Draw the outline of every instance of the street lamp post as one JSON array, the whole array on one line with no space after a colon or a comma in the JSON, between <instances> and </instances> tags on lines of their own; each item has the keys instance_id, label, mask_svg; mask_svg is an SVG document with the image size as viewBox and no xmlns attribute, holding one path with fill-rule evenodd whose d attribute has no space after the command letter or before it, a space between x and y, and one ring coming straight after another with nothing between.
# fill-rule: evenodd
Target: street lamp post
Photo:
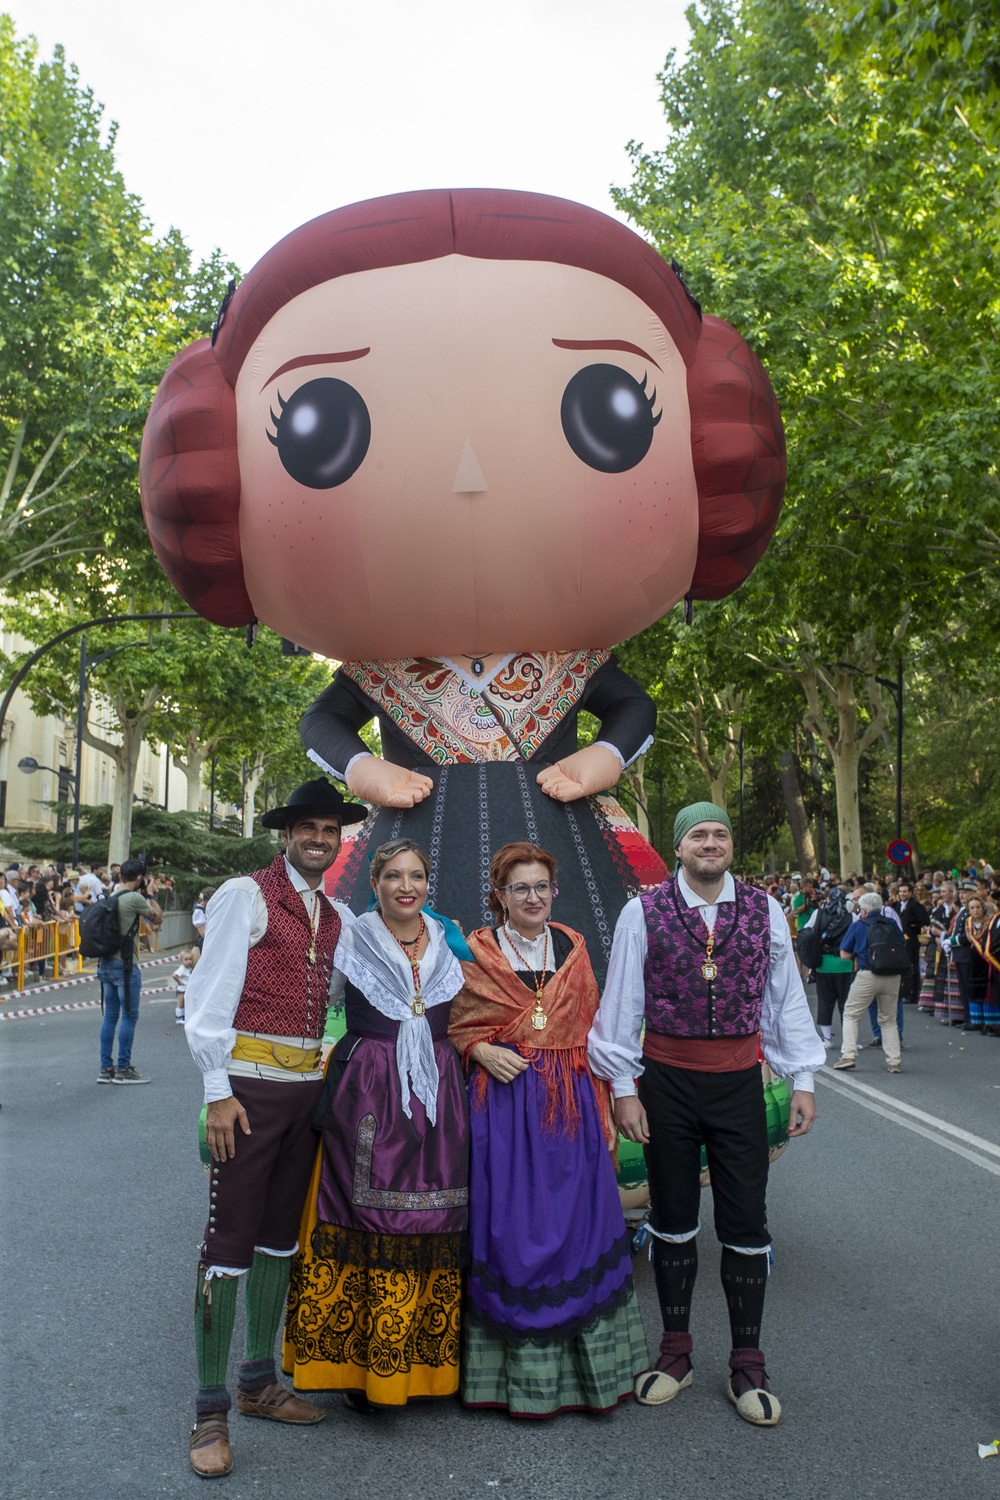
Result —
<instances>
[{"instance_id":1,"label":"street lamp post","mask_svg":"<svg viewBox=\"0 0 1000 1500\"><path fill-rule=\"evenodd\" d=\"M896 710L896 786L895 833L896 840L902 840L902 777L904 712L903 707L903 662L901 656L897 661L896 682L878 676L875 680L894 694Z\"/></svg>"},{"instance_id":2,"label":"street lamp post","mask_svg":"<svg viewBox=\"0 0 1000 1500\"><path fill-rule=\"evenodd\" d=\"M25 774L33 774L37 771L50 771L61 780L65 776L74 783L75 791L75 798L78 805L79 798L77 778L64 770L58 770L53 767L42 765L33 757L27 756L20 759L16 767ZM74 853L73 868L78 861Z\"/></svg>"}]
</instances>

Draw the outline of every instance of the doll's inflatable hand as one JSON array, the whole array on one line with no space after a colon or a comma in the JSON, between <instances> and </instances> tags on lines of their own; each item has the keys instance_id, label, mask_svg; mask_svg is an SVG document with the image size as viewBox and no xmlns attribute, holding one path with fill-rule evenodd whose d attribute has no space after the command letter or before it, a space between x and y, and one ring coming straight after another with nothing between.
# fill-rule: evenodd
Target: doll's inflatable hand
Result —
<instances>
[{"instance_id":1,"label":"doll's inflatable hand","mask_svg":"<svg viewBox=\"0 0 1000 1500\"><path fill-rule=\"evenodd\" d=\"M347 785L350 792L361 800L380 806L408 808L425 799L434 787L429 777L373 756L363 756L352 765L347 776Z\"/></svg>"},{"instance_id":2,"label":"doll's inflatable hand","mask_svg":"<svg viewBox=\"0 0 1000 1500\"><path fill-rule=\"evenodd\" d=\"M621 774L621 764L613 751L604 746L594 744L574 753L555 765L540 772L535 780L542 790L557 801L570 802L608 789L616 784Z\"/></svg>"}]
</instances>

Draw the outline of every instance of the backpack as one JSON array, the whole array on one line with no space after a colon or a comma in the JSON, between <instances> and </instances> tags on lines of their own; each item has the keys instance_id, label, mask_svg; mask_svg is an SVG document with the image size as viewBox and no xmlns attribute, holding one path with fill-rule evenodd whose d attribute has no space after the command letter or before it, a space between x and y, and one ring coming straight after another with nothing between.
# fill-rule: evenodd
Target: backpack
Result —
<instances>
[{"instance_id":1,"label":"backpack","mask_svg":"<svg viewBox=\"0 0 1000 1500\"><path fill-rule=\"evenodd\" d=\"M808 969L816 969L819 965L824 954L824 949L818 920L811 926L805 927L798 935L796 941L796 953L803 966Z\"/></svg>"},{"instance_id":2,"label":"backpack","mask_svg":"<svg viewBox=\"0 0 1000 1500\"><path fill-rule=\"evenodd\" d=\"M825 954L839 955L842 941L851 925L851 919L846 910L842 910L839 916L831 916L828 923L823 923L822 918L825 913L821 912L816 924L822 927L823 950Z\"/></svg>"},{"instance_id":3,"label":"backpack","mask_svg":"<svg viewBox=\"0 0 1000 1500\"><path fill-rule=\"evenodd\" d=\"M851 925L851 920L845 910L839 916L835 916L824 907L818 911L815 921L799 933L796 942L797 955L804 967L816 970L825 956L839 955L841 941Z\"/></svg>"},{"instance_id":4,"label":"backpack","mask_svg":"<svg viewBox=\"0 0 1000 1500\"><path fill-rule=\"evenodd\" d=\"M79 952L83 958L105 958L113 956L121 949L123 940L120 925L118 895L101 897L85 909L80 919L79 931L80 935Z\"/></svg>"},{"instance_id":5,"label":"backpack","mask_svg":"<svg viewBox=\"0 0 1000 1500\"><path fill-rule=\"evenodd\" d=\"M909 953L902 933L892 920L880 916L868 918L867 963L869 968L875 975L901 975L910 969Z\"/></svg>"}]
</instances>

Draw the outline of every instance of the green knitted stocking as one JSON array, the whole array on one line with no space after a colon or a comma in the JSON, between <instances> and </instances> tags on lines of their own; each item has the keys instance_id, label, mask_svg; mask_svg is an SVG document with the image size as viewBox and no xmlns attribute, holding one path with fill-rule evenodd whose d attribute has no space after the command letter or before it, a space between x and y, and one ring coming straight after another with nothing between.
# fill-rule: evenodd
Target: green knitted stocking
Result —
<instances>
[{"instance_id":1,"label":"green knitted stocking","mask_svg":"<svg viewBox=\"0 0 1000 1500\"><path fill-rule=\"evenodd\" d=\"M292 1256L279 1257L255 1251L251 1267L246 1277L245 1299L246 1315L245 1363L249 1364L273 1359L276 1335L281 1322L289 1285Z\"/></svg>"},{"instance_id":2,"label":"green knitted stocking","mask_svg":"<svg viewBox=\"0 0 1000 1500\"><path fill-rule=\"evenodd\" d=\"M227 1369L237 1304L239 1278L234 1276L217 1276L205 1283L205 1267L200 1265L195 1302L195 1328L196 1350L200 1388L225 1387Z\"/></svg>"}]
</instances>

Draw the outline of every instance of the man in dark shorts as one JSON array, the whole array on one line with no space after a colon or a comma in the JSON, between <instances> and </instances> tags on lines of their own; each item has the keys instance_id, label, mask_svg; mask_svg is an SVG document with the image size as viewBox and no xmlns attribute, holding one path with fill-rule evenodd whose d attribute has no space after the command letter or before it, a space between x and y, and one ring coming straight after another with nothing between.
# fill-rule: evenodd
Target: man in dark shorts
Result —
<instances>
[{"instance_id":1,"label":"man in dark shorts","mask_svg":"<svg viewBox=\"0 0 1000 1500\"><path fill-rule=\"evenodd\" d=\"M219 1477L232 1469L227 1419L231 1404L226 1378L240 1278L245 1286L246 1343L237 1386L237 1409L244 1415L307 1426L322 1420L323 1410L294 1396L277 1379L273 1349L288 1290L290 1267L316 1146L311 1120L322 1086L321 1052L335 951L343 923L354 921L350 911L332 902L322 890L323 874L338 857L342 824L363 820L368 808L349 803L322 777L294 790L287 806L264 814L264 826L280 829L283 848L268 868L223 883L208 905L204 952L186 989L186 1039L205 1082L207 1143L212 1153L209 1214L198 1270L195 1323L199 1384L190 1448L191 1466L200 1477Z\"/></svg>"}]
</instances>

